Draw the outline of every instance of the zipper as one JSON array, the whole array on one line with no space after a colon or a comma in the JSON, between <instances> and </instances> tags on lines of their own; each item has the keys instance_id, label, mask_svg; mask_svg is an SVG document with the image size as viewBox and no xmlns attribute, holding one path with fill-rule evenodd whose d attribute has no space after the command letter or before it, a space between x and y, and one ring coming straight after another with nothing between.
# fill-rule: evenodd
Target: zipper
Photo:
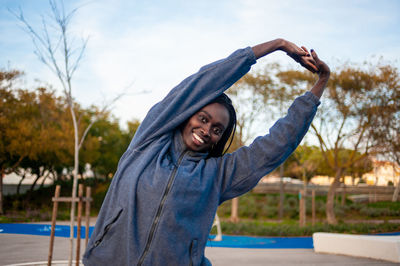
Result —
<instances>
[{"instance_id":1,"label":"zipper","mask_svg":"<svg viewBox=\"0 0 400 266\"><path fill-rule=\"evenodd\" d=\"M168 195L170 191L171 187L176 175L178 168L180 165L183 158L186 153L186 151L182 153L181 154L176 165L174 168L170 178L169 178L167 186L164 191L160 205L158 207L155 218L154 218L153 222L147 241L144 252L143 252L141 257L138 263L138 266L142 265L143 262L148 252L154 236L155 230L159 222L161 214L163 208Z\"/></svg>"},{"instance_id":2,"label":"zipper","mask_svg":"<svg viewBox=\"0 0 400 266\"><path fill-rule=\"evenodd\" d=\"M198 257L197 256L197 250L198 244L196 243L198 243L197 239L194 239L191 241L189 253L190 259L190 266L193 266L194 264L194 258Z\"/></svg>"},{"instance_id":3,"label":"zipper","mask_svg":"<svg viewBox=\"0 0 400 266\"><path fill-rule=\"evenodd\" d=\"M194 242L192 241L190 246L190 250L189 254L190 258L190 266L193 266L193 253L192 255L193 251Z\"/></svg>"},{"instance_id":4,"label":"zipper","mask_svg":"<svg viewBox=\"0 0 400 266\"><path fill-rule=\"evenodd\" d=\"M121 214L123 209L121 209L113 219L106 225L100 238L96 241L95 240L94 247L97 247L103 240L103 239L108 232L110 228L118 219Z\"/></svg>"}]
</instances>

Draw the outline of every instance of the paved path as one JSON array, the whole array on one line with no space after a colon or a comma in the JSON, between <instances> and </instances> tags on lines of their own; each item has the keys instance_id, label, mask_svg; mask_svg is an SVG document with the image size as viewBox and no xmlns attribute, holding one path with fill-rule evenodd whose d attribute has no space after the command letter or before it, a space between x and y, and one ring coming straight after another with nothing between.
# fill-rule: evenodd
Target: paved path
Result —
<instances>
[{"instance_id":1,"label":"paved path","mask_svg":"<svg viewBox=\"0 0 400 266\"><path fill-rule=\"evenodd\" d=\"M375 265L379 266L392 265L398 265L398 264L369 259L335 255L321 254L314 253L312 249L256 249L226 248L208 247L206 250L206 256L210 259L214 266L240 266L244 265L248 266L269 265L316 265L320 266L337 265ZM49 246L49 236L22 235L14 234L0 234L0 265L24 264L22 265L46 265ZM68 258L69 250L69 238L56 237L55 242L53 258L53 262L60 261L64 261ZM41 264L26 264L30 262L46 262ZM64 263L53 263L53 265L67 265Z\"/></svg>"}]
</instances>

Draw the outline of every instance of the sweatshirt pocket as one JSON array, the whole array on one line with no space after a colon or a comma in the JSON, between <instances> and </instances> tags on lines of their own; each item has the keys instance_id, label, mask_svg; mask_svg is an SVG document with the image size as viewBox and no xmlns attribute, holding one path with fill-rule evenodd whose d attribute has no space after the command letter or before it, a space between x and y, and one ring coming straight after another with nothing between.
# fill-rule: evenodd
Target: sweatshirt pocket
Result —
<instances>
[{"instance_id":1,"label":"sweatshirt pocket","mask_svg":"<svg viewBox=\"0 0 400 266\"><path fill-rule=\"evenodd\" d=\"M105 222L105 225L100 235L97 237L95 242L94 243L93 248L95 248L100 245L111 228L118 220L123 210L124 209L120 208L119 207L112 217Z\"/></svg>"},{"instance_id":2,"label":"sweatshirt pocket","mask_svg":"<svg viewBox=\"0 0 400 266\"><path fill-rule=\"evenodd\" d=\"M199 265L198 256L198 241L197 239L193 239L190 245L189 253L190 255L190 266L192 266Z\"/></svg>"}]
</instances>

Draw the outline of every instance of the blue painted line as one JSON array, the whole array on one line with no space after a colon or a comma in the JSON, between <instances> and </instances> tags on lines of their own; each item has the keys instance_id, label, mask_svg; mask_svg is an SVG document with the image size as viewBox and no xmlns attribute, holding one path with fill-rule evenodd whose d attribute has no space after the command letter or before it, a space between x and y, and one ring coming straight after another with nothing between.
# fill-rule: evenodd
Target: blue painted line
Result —
<instances>
[{"instance_id":1,"label":"blue painted line","mask_svg":"<svg viewBox=\"0 0 400 266\"><path fill-rule=\"evenodd\" d=\"M391 232L387 233L381 233L375 235L390 236L399 236L400 234L400 232Z\"/></svg>"},{"instance_id":2,"label":"blue painted line","mask_svg":"<svg viewBox=\"0 0 400 266\"><path fill-rule=\"evenodd\" d=\"M248 248L271 249L295 249L299 248L304 249L314 249L312 237L262 237L240 236L234 236L222 235L222 241L208 241L206 246L213 247L218 247L241 248Z\"/></svg>"},{"instance_id":3,"label":"blue painted line","mask_svg":"<svg viewBox=\"0 0 400 266\"><path fill-rule=\"evenodd\" d=\"M222 241L211 241L216 236L210 235L210 241L207 242L207 246L212 247L248 248L273 249L296 248L313 248L312 237L261 237L239 236L229 236L225 235L222 237ZM33 235L50 236L51 230L51 225L37 224L0 224L0 233L9 234L18 234ZM56 225L55 230L55 237L69 237L70 227L67 225ZM82 225L81 234L81 239L85 238L85 227ZM74 232L74 236L76 239L77 232L77 228L75 225ZM89 234L90 236L94 228L92 225L89 229Z\"/></svg>"},{"instance_id":4,"label":"blue painted line","mask_svg":"<svg viewBox=\"0 0 400 266\"><path fill-rule=\"evenodd\" d=\"M313 242L312 237L262 237L240 236L234 236L222 235L222 241L211 241L215 236L210 234L210 239L207 243L207 246L212 247L243 248L274 249L295 249L299 248L304 249L313 249ZM51 225L39 224L0 224L0 234L18 234L33 235L50 236L51 230ZM55 236L60 237L69 237L70 227L67 225L56 225L55 230ZM82 225L81 234L81 239L85 238L85 227ZM400 235L400 232L394 232L392 233L383 233L378 235ZM94 228L92 225L89 229L89 237L92 233ZM74 232L75 239L77 235L77 228L75 225Z\"/></svg>"},{"instance_id":5,"label":"blue painted line","mask_svg":"<svg viewBox=\"0 0 400 266\"><path fill-rule=\"evenodd\" d=\"M50 236L51 232L51 225L37 224L0 224L0 233L13 234L39 235L46 236ZM55 237L70 237L70 226L64 225L56 225L55 230ZM81 238L85 238L85 228L83 225L81 228ZM74 228L74 237L77 238L77 225ZM89 234L90 236L93 230L93 227L89 227Z\"/></svg>"}]
</instances>

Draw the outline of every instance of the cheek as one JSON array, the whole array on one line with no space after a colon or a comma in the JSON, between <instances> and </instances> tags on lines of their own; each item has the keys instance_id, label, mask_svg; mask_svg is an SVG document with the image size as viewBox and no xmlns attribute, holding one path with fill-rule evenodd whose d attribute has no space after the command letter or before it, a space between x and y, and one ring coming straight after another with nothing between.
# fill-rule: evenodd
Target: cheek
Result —
<instances>
[{"instance_id":1,"label":"cheek","mask_svg":"<svg viewBox=\"0 0 400 266\"><path fill-rule=\"evenodd\" d=\"M191 132L193 127L194 127L193 119L191 119L188 121L187 122L183 129L183 132L186 133L186 134Z\"/></svg>"},{"instance_id":2,"label":"cheek","mask_svg":"<svg viewBox=\"0 0 400 266\"><path fill-rule=\"evenodd\" d=\"M222 136L223 135L219 136L214 136L212 140L213 144L215 144L221 140Z\"/></svg>"}]
</instances>

